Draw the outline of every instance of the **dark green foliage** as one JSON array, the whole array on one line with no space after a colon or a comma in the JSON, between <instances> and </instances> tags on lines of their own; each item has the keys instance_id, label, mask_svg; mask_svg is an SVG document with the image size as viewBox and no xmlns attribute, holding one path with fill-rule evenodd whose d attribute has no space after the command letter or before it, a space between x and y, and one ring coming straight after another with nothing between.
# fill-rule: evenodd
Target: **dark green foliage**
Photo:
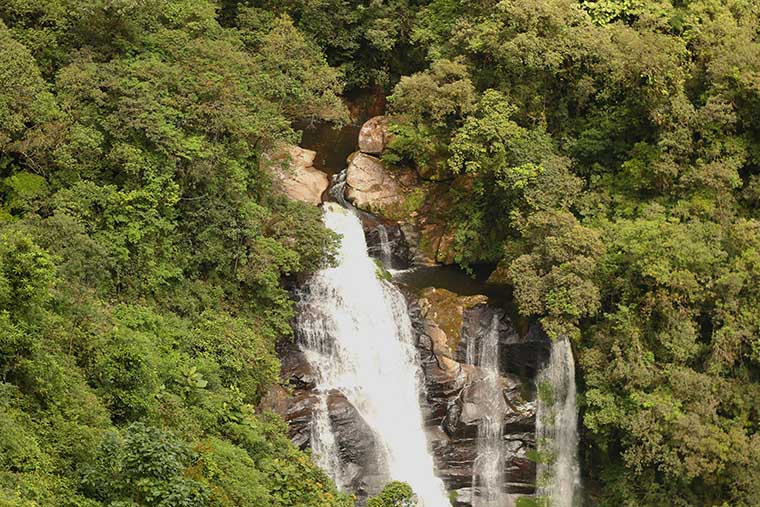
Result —
<instances>
[{"instance_id":1,"label":"dark green foliage","mask_svg":"<svg viewBox=\"0 0 760 507\"><path fill-rule=\"evenodd\" d=\"M402 482L394 481L385 486L378 496L369 499L367 503L367 507L414 507L418 504L413 491L409 485Z\"/></svg>"},{"instance_id":2,"label":"dark green foliage","mask_svg":"<svg viewBox=\"0 0 760 507\"><path fill-rule=\"evenodd\" d=\"M256 0L251 3L260 8L270 9L280 13L287 13L294 18L297 27L314 40L324 52L330 64L340 70L350 88L367 88L372 87L389 88L401 75L420 68L425 57L411 37L419 4L424 2L413 0ZM237 0L227 0L231 10L241 12L248 10L240 4L250 3Z\"/></svg>"},{"instance_id":3,"label":"dark green foliage","mask_svg":"<svg viewBox=\"0 0 760 507\"><path fill-rule=\"evenodd\" d=\"M11 507L73 506L348 506L353 502L286 439L281 421L252 409L277 377L276 341L289 334L293 308L282 280L315 269L331 256L334 237L321 226L319 210L286 199L274 191L262 157L281 143L299 140L292 122L348 119L339 96L344 86L387 88L394 138L383 160L415 170L423 183L405 199L409 214L433 209L447 226L452 257L463 266L486 262L498 265L490 281L511 285L519 313L540 320L551 336L571 335L579 361L587 488L596 505L641 507L668 505L753 507L760 504L760 168L759 7L751 1L521 0L292 0L282 1L130 0L7 0L0 3L0 505ZM414 498L407 486L394 482L369 505L408 505Z\"/></svg>"},{"instance_id":4,"label":"dark green foliage","mask_svg":"<svg viewBox=\"0 0 760 507\"><path fill-rule=\"evenodd\" d=\"M314 270L331 255L334 238L321 224L319 210L289 200L272 190L270 175L260 164L264 152L299 137L290 124L297 120L344 120L338 74L287 17L273 17L256 31L221 28L215 2L171 0L125 2L48 0L29 2L11 1L0 6L0 381L0 504L15 507L178 506L341 506L352 504L311 461L285 438L283 425L252 409L279 376L275 342L289 335L293 306L283 286L283 278Z\"/></svg>"},{"instance_id":5,"label":"dark green foliage","mask_svg":"<svg viewBox=\"0 0 760 507\"><path fill-rule=\"evenodd\" d=\"M135 423L124 429L123 434L107 433L98 450L93 465L84 469L82 482L84 491L90 496L109 504L124 502L151 506L175 505L185 507L199 507L209 505L210 491L201 483L182 474L195 458L188 447L171 435L140 423Z\"/></svg>"},{"instance_id":6,"label":"dark green foliage","mask_svg":"<svg viewBox=\"0 0 760 507\"><path fill-rule=\"evenodd\" d=\"M540 319L550 336L571 335L580 360L588 487L596 504L614 506L705 505L753 506L760 503L760 470L756 465L760 439L760 413L755 409L760 395L760 313L758 255L760 250L758 101L757 70L760 66L759 13L756 2L574 0L457 2L434 0L421 7L412 36L424 43L431 62L429 69L400 80L390 98L395 138L384 160L393 165L413 167L422 178L446 180L432 196L446 201L444 221L453 229L453 253L460 264L487 262L499 264L490 281L511 285L519 313ZM455 96L448 91L465 83L469 92ZM440 69L456 67L456 73L441 74Z\"/></svg>"}]
</instances>

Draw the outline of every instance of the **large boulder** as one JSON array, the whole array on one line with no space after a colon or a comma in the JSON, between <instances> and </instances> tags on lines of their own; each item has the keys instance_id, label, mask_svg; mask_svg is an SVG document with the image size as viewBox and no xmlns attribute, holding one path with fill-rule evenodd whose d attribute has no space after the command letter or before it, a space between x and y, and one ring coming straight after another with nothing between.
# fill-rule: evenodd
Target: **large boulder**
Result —
<instances>
[{"instance_id":1,"label":"large boulder","mask_svg":"<svg viewBox=\"0 0 760 507\"><path fill-rule=\"evenodd\" d=\"M400 186L394 177L386 171L385 167L379 159L361 152L356 152L349 157L346 175L346 197L357 207L364 210L378 212L388 207L400 204L403 200L403 195Z\"/></svg>"},{"instance_id":2,"label":"large boulder","mask_svg":"<svg viewBox=\"0 0 760 507\"><path fill-rule=\"evenodd\" d=\"M364 123L359 133L358 143L360 151L367 154L378 155L382 153L386 147L389 141L388 126L388 119L384 116L375 116Z\"/></svg>"},{"instance_id":3,"label":"large boulder","mask_svg":"<svg viewBox=\"0 0 760 507\"><path fill-rule=\"evenodd\" d=\"M377 494L388 481L388 471L378 442L373 432L356 409L343 394L337 391L329 391L327 402L330 424L333 429L342 468L340 473L342 486L346 486L361 499Z\"/></svg>"},{"instance_id":4,"label":"large boulder","mask_svg":"<svg viewBox=\"0 0 760 507\"><path fill-rule=\"evenodd\" d=\"M274 175L277 187L290 198L318 206L322 201L322 195L329 185L329 179L326 173L316 169L313 165L316 156L316 152L296 146L288 145L279 148L269 155L264 157L264 160Z\"/></svg>"}]
</instances>

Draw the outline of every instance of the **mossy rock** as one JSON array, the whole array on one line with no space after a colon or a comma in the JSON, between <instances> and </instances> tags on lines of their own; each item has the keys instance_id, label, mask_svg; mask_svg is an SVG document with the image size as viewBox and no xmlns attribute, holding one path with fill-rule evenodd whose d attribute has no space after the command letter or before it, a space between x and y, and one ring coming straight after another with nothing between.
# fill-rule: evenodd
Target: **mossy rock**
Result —
<instances>
[{"instance_id":1,"label":"mossy rock","mask_svg":"<svg viewBox=\"0 0 760 507\"><path fill-rule=\"evenodd\" d=\"M380 260L375 259L376 272L376 276L378 280L385 281L391 281L392 277L391 273L387 270Z\"/></svg>"},{"instance_id":2,"label":"mossy rock","mask_svg":"<svg viewBox=\"0 0 760 507\"><path fill-rule=\"evenodd\" d=\"M541 497L529 497L525 496L517 499L516 503L516 507L548 507L548 499Z\"/></svg>"},{"instance_id":3,"label":"mossy rock","mask_svg":"<svg viewBox=\"0 0 760 507\"><path fill-rule=\"evenodd\" d=\"M420 296L429 302L430 308L426 316L442 329L447 337L447 343L452 352L456 351L460 340L463 321L464 311L477 305L487 303L487 297L483 295L462 296L448 290L439 288L427 288L422 290Z\"/></svg>"},{"instance_id":4,"label":"mossy rock","mask_svg":"<svg viewBox=\"0 0 760 507\"><path fill-rule=\"evenodd\" d=\"M384 217L384 218L398 222L406 222L413 223L420 214L424 214L425 204L428 198L428 194L430 185L414 180L410 178L409 170L405 172L396 172L396 180L399 184L399 194L401 198L398 201L389 203L380 209L376 208L370 211Z\"/></svg>"}]
</instances>

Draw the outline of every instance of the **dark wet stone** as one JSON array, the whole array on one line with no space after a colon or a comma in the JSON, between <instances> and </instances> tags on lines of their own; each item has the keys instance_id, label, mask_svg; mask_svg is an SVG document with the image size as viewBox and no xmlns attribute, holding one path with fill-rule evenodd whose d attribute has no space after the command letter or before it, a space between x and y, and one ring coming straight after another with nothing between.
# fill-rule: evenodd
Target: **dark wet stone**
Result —
<instances>
[{"instance_id":1,"label":"dark wet stone","mask_svg":"<svg viewBox=\"0 0 760 507\"><path fill-rule=\"evenodd\" d=\"M410 267L412 260L412 255L409 247L401 227L397 224L392 222L364 220L365 236L367 242L369 254L373 257L390 262L386 267L390 269L404 269ZM387 241L390 252L390 259L382 259L382 250L383 234L381 228L385 230L385 241Z\"/></svg>"},{"instance_id":2,"label":"dark wet stone","mask_svg":"<svg viewBox=\"0 0 760 507\"><path fill-rule=\"evenodd\" d=\"M514 374L527 379L533 379L542 365L548 359L550 348L550 341L538 324L531 325L527 333L521 335L512 321L501 308L496 308L486 304L481 304L466 310L464 316L461 337L454 357L461 362L465 361L468 344L473 340L477 340L488 333L491 327L494 314L499 320L499 339L500 355L499 360L501 372Z\"/></svg>"},{"instance_id":3,"label":"dark wet stone","mask_svg":"<svg viewBox=\"0 0 760 507\"><path fill-rule=\"evenodd\" d=\"M377 440L373 432L350 402L339 392L331 391L327 400L329 418L333 429L341 460L344 466L344 471L350 490L356 493L357 497L363 499L371 495L377 494L387 482L388 478L384 463L379 459L379 450Z\"/></svg>"}]
</instances>

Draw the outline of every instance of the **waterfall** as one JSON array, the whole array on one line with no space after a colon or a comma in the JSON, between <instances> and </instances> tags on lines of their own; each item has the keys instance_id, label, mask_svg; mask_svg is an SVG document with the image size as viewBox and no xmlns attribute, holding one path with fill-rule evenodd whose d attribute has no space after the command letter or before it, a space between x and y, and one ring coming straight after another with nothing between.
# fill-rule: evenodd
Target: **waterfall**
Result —
<instances>
[{"instance_id":1,"label":"waterfall","mask_svg":"<svg viewBox=\"0 0 760 507\"><path fill-rule=\"evenodd\" d=\"M506 406L501 389L499 370L499 316L494 313L488 332L477 340L470 340L467 345L466 354L466 362L480 367L480 375L476 387L476 397L483 411L478 427L477 436L477 456L473 465L472 490L472 507L501 507L505 502L502 490L504 479L504 452L502 439L503 421L506 410Z\"/></svg>"},{"instance_id":2,"label":"waterfall","mask_svg":"<svg viewBox=\"0 0 760 507\"><path fill-rule=\"evenodd\" d=\"M392 266L392 252L388 234L386 227L380 223L376 228L379 242L378 248L379 258L382 263L390 269Z\"/></svg>"},{"instance_id":3,"label":"waterfall","mask_svg":"<svg viewBox=\"0 0 760 507\"><path fill-rule=\"evenodd\" d=\"M345 208L354 208L347 200L345 196L345 191L347 175L347 168L343 168L345 169L331 177L331 184L328 192L331 198L342 205Z\"/></svg>"},{"instance_id":4,"label":"waterfall","mask_svg":"<svg viewBox=\"0 0 760 507\"><path fill-rule=\"evenodd\" d=\"M321 468L326 471L339 488L344 488L346 483L344 475L344 468L339 456L339 449L333 433L331 429L326 393L319 393L318 398L318 403L312 414L311 436L312 448L315 458L316 464Z\"/></svg>"},{"instance_id":5,"label":"waterfall","mask_svg":"<svg viewBox=\"0 0 760 507\"><path fill-rule=\"evenodd\" d=\"M428 449L420 404L420 377L411 321L404 297L391 283L379 279L374 261L369 257L361 223L355 214L333 203L325 203L324 220L327 227L340 234L342 238L336 266L323 269L314 276L306 286L299 300L299 314L296 324L302 349L317 375L317 391L322 393L337 389L350 402L374 433L389 480L407 481L419 498L421 507L448 507L449 503L441 480L435 476L433 459ZM335 439L329 424L321 424L318 419L312 426L315 452L333 452ZM335 479L340 477L340 463L319 455L317 459Z\"/></svg>"},{"instance_id":6,"label":"waterfall","mask_svg":"<svg viewBox=\"0 0 760 507\"><path fill-rule=\"evenodd\" d=\"M566 337L552 341L549 362L537 377L537 381L539 396L536 423L537 443L541 459L538 466L538 494L547 499L549 507L572 507L580 505L580 470L578 458L578 447L579 439L576 400L575 369L571 346Z\"/></svg>"}]
</instances>

